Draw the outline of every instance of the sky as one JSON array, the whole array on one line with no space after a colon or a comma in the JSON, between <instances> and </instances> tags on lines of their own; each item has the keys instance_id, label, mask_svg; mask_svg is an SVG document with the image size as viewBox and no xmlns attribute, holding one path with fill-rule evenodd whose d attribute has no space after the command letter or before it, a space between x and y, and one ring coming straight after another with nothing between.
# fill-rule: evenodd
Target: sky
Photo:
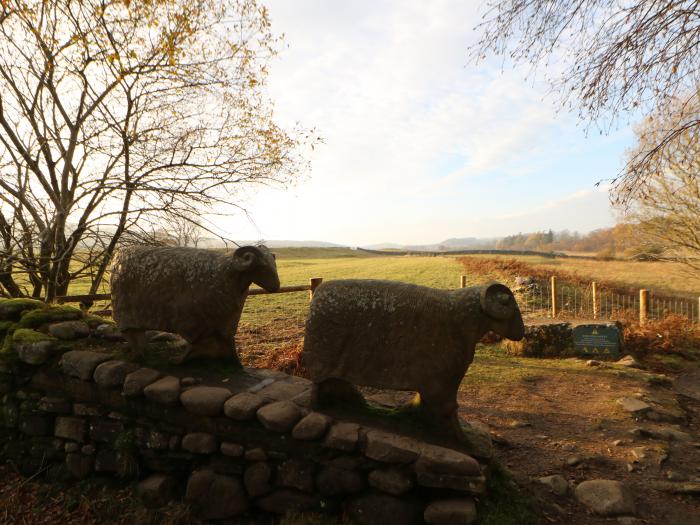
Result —
<instances>
[{"instance_id":1,"label":"sky","mask_svg":"<svg viewBox=\"0 0 700 525\"><path fill-rule=\"evenodd\" d=\"M532 78L529 68L513 68L495 57L474 65L467 48L477 40L481 1L421 0L330 2L323 0L266 0L275 33L284 33L284 44L270 66L268 93L274 102L278 123L291 127L296 123L315 128L324 141L309 153L310 170L299 174L299 181L290 188L259 188L247 194L243 205L249 213L216 221L229 238L263 240L317 240L362 247L376 243L429 244L456 237L492 238L522 232L552 229L584 232L615 224L605 181L614 177L624 165L625 152L634 142L628 121L603 134L561 109L541 77Z\"/></svg>"}]
</instances>

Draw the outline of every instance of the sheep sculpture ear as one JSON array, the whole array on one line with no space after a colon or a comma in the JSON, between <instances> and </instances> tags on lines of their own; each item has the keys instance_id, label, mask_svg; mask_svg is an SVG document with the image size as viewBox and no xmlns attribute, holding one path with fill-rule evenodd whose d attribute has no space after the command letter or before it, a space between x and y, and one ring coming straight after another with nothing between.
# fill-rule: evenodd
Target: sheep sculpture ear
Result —
<instances>
[{"instance_id":1,"label":"sheep sculpture ear","mask_svg":"<svg viewBox=\"0 0 700 525\"><path fill-rule=\"evenodd\" d=\"M505 320L511 318L515 312L516 306L515 300L509 288L502 284L498 283L492 283L487 285L482 289L481 296L481 306L483 311L492 318L498 320Z\"/></svg>"},{"instance_id":2,"label":"sheep sculpture ear","mask_svg":"<svg viewBox=\"0 0 700 525\"><path fill-rule=\"evenodd\" d=\"M249 270L253 268L255 263L261 259L262 255L259 249L253 246L244 246L237 249L234 253L234 266L236 270L241 272Z\"/></svg>"}]
</instances>

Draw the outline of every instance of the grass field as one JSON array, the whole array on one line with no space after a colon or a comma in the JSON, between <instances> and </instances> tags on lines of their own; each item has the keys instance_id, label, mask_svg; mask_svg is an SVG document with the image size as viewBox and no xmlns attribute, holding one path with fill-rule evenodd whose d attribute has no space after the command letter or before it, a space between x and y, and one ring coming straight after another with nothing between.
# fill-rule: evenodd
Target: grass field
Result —
<instances>
[{"instance_id":1,"label":"grass field","mask_svg":"<svg viewBox=\"0 0 700 525\"><path fill-rule=\"evenodd\" d=\"M592 280L607 281L614 281L633 288L647 288L658 292L695 297L700 296L700 273L690 273L686 266L680 263L615 260L597 260L541 257L537 256L521 256L475 255L474 257L517 259L526 263L554 270L570 271L588 277Z\"/></svg>"},{"instance_id":2,"label":"grass field","mask_svg":"<svg viewBox=\"0 0 700 525\"><path fill-rule=\"evenodd\" d=\"M386 279L402 281L439 288L458 288L463 271L461 265L453 257L399 257L355 256L358 252L337 250L334 257L324 257L326 253L313 250L276 250L278 271L283 286L308 284L310 277L321 277L325 280L346 278L369 279ZM301 339L309 305L309 292L295 292L289 293L254 296L248 298L242 315L237 337L241 357L246 364L253 366L272 366L285 368L285 364L274 360L294 356ZM309 258L298 257L304 251Z\"/></svg>"}]
</instances>

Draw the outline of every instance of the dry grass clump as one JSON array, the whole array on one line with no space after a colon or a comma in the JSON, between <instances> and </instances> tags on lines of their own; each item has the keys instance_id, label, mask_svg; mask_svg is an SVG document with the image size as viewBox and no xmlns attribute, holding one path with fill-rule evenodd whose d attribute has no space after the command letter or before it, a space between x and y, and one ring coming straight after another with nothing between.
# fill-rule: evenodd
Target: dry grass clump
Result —
<instances>
[{"instance_id":1,"label":"dry grass clump","mask_svg":"<svg viewBox=\"0 0 700 525\"><path fill-rule=\"evenodd\" d=\"M533 265L517 259L472 257L463 257L458 259L467 271L473 273L511 281L517 276L529 276L541 283L546 283L552 276L556 276L559 281L585 288L591 285L592 278L572 271L554 269L550 267ZM597 283L600 289L604 289L610 292L635 295L638 289L623 285L618 282L598 280Z\"/></svg>"},{"instance_id":2,"label":"dry grass clump","mask_svg":"<svg viewBox=\"0 0 700 525\"><path fill-rule=\"evenodd\" d=\"M658 352L669 352L684 353L690 350L700 350L700 325L688 321L685 316L674 314L668 314L659 320L648 320L644 325L640 325L635 314L628 314L627 318L622 319L625 345L627 350L634 353L643 354Z\"/></svg>"}]
</instances>

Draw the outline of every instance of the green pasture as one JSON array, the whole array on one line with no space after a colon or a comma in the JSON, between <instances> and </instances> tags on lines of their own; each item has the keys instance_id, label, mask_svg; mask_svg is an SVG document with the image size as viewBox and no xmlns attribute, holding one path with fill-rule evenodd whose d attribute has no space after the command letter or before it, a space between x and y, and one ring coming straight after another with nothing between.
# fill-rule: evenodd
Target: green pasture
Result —
<instances>
[{"instance_id":1,"label":"green pasture","mask_svg":"<svg viewBox=\"0 0 700 525\"><path fill-rule=\"evenodd\" d=\"M290 250L280 250L277 259L278 271L282 286L308 284L311 277L320 277L325 280L344 279L387 279L446 289L459 287L463 267L452 257L356 256L357 252L349 250L342 251L338 250L335 257L324 257L312 252L314 256L306 258L289 256L295 254ZM248 297L241 322L252 324L266 324L277 319L282 319L289 316L306 318L309 300L308 291Z\"/></svg>"}]
</instances>

